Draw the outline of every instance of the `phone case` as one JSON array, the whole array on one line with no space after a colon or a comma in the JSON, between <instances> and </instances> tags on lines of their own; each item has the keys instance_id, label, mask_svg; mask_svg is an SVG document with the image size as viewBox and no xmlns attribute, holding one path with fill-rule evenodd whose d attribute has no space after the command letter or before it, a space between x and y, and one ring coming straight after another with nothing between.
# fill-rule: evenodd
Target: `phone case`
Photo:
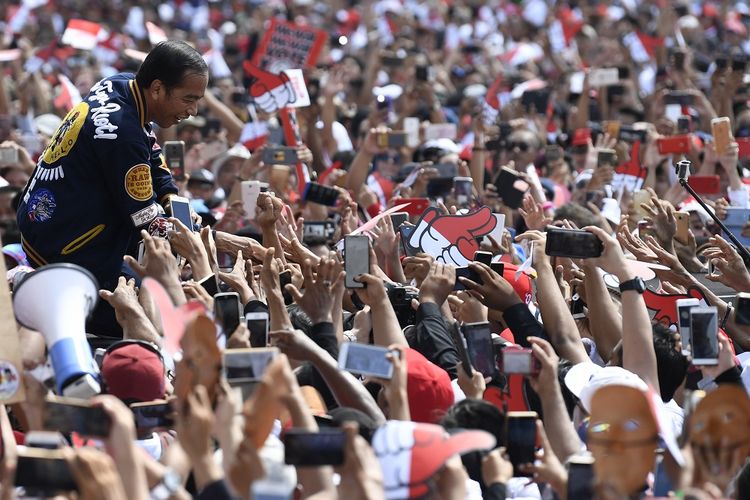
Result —
<instances>
[{"instance_id":1,"label":"phone case","mask_svg":"<svg viewBox=\"0 0 750 500\"><path fill-rule=\"evenodd\" d=\"M711 126L712 134L717 155L721 156L725 153L731 141L730 121L728 117L719 117L711 120Z\"/></svg>"},{"instance_id":2,"label":"phone case","mask_svg":"<svg viewBox=\"0 0 750 500\"><path fill-rule=\"evenodd\" d=\"M708 175L706 176L690 176L688 179L688 184L699 194L721 194L720 179L718 175Z\"/></svg>"},{"instance_id":3,"label":"phone case","mask_svg":"<svg viewBox=\"0 0 750 500\"><path fill-rule=\"evenodd\" d=\"M672 154L687 154L690 150L690 143L689 136L685 135L678 135L680 136L675 136L657 139L657 145L659 154L663 155Z\"/></svg>"}]
</instances>

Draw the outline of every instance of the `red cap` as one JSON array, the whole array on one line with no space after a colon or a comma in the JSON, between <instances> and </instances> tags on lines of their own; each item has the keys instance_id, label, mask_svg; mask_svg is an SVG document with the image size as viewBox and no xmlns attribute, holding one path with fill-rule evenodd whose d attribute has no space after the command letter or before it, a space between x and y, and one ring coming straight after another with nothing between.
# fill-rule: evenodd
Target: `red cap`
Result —
<instances>
[{"instance_id":1,"label":"red cap","mask_svg":"<svg viewBox=\"0 0 750 500\"><path fill-rule=\"evenodd\" d=\"M447 409L454 403L454 395L449 375L446 371L429 361L420 353L413 349L409 348L405 350L407 365L407 392L411 418L414 422L436 423Z\"/></svg>"},{"instance_id":2,"label":"red cap","mask_svg":"<svg viewBox=\"0 0 750 500\"><path fill-rule=\"evenodd\" d=\"M572 146L588 145L588 141L591 137L591 130L588 128L580 128L575 130L573 135L572 142Z\"/></svg>"},{"instance_id":3,"label":"red cap","mask_svg":"<svg viewBox=\"0 0 750 500\"><path fill-rule=\"evenodd\" d=\"M527 274L522 272L517 281L515 276L518 269L518 266L509 263L505 263L504 266L503 278L510 283L519 297L525 304L529 304L533 296L533 292L531 280Z\"/></svg>"},{"instance_id":4,"label":"red cap","mask_svg":"<svg viewBox=\"0 0 750 500\"><path fill-rule=\"evenodd\" d=\"M136 343L124 345L106 354L102 362L101 372L108 393L113 395L124 401L131 401L144 402L164 398L165 394L165 369L162 361L156 353L145 347Z\"/></svg>"}]
</instances>

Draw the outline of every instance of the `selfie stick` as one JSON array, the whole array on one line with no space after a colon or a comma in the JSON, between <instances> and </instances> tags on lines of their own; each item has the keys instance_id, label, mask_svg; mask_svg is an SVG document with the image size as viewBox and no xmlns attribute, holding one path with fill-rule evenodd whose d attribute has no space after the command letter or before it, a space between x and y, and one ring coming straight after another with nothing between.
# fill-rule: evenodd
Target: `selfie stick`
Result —
<instances>
[{"instance_id":1,"label":"selfie stick","mask_svg":"<svg viewBox=\"0 0 750 500\"><path fill-rule=\"evenodd\" d=\"M709 207L688 183L687 176L691 162L686 159L677 163L676 168L680 183L694 198L728 237L736 247L743 260L746 267L750 267L750 252L741 244L737 238L724 224L716 215L714 211Z\"/></svg>"}]
</instances>

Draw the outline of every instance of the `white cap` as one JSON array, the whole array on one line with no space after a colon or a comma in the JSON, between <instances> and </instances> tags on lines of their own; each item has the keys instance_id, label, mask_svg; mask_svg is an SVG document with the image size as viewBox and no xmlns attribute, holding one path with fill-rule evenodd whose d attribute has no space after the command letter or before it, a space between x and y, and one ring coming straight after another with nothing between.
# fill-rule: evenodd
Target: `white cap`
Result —
<instances>
[{"instance_id":1,"label":"white cap","mask_svg":"<svg viewBox=\"0 0 750 500\"><path fill-rule=\"evenodd\" d=\"M453 141L449 139L445 138L440 138L427 141L423 145L422 149L429 149L433 148L440 149L446 151L450 153L460 153L463 149Z\"/></svg>"},{"instance_id":2,"label":"white cap","mask_svg":"<svg viewBox=\"0 0 750 500\"><path fill-rule=\"evenodd\" d=\"M592 362L584 362L575 365L568 371L564 380L567 387L580 401L586 411L590 412L591 399L596 390L602 387L612 385L621 385L636 388L643 391L648 391L648 386L639 376L628 370L615 366L600 367Z\"/></svg>"},{"instance_id":3,"label":"white cap","mask_svg":"<svg viewBox=\"0 0 750 500\"><path fill-rule=\"evenodd\" d=\"M38 131L43 134L47 136L52 137L62 122L62 119L56 115L49 113L38 116L34 118L34 123Z\"/></svg>"}]
</instances>

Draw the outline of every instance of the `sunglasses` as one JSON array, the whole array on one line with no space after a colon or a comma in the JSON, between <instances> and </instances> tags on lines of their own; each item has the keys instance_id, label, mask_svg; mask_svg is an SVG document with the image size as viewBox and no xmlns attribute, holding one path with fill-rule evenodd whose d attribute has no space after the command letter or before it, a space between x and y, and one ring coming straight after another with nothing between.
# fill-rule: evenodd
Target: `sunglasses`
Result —
<instances>
[{"instance_id":1,"label":"sunglasses","mask_svg":"<svg viewBox=\"0 0 750 500\"><path fill-rule=\"evenodd\" d=\"M531 148L530 144L523 142L510 142L507 146L509 150L513 150L517 148L522 152L526 152L527 151Z\"/></svg>"}]
</instances>

